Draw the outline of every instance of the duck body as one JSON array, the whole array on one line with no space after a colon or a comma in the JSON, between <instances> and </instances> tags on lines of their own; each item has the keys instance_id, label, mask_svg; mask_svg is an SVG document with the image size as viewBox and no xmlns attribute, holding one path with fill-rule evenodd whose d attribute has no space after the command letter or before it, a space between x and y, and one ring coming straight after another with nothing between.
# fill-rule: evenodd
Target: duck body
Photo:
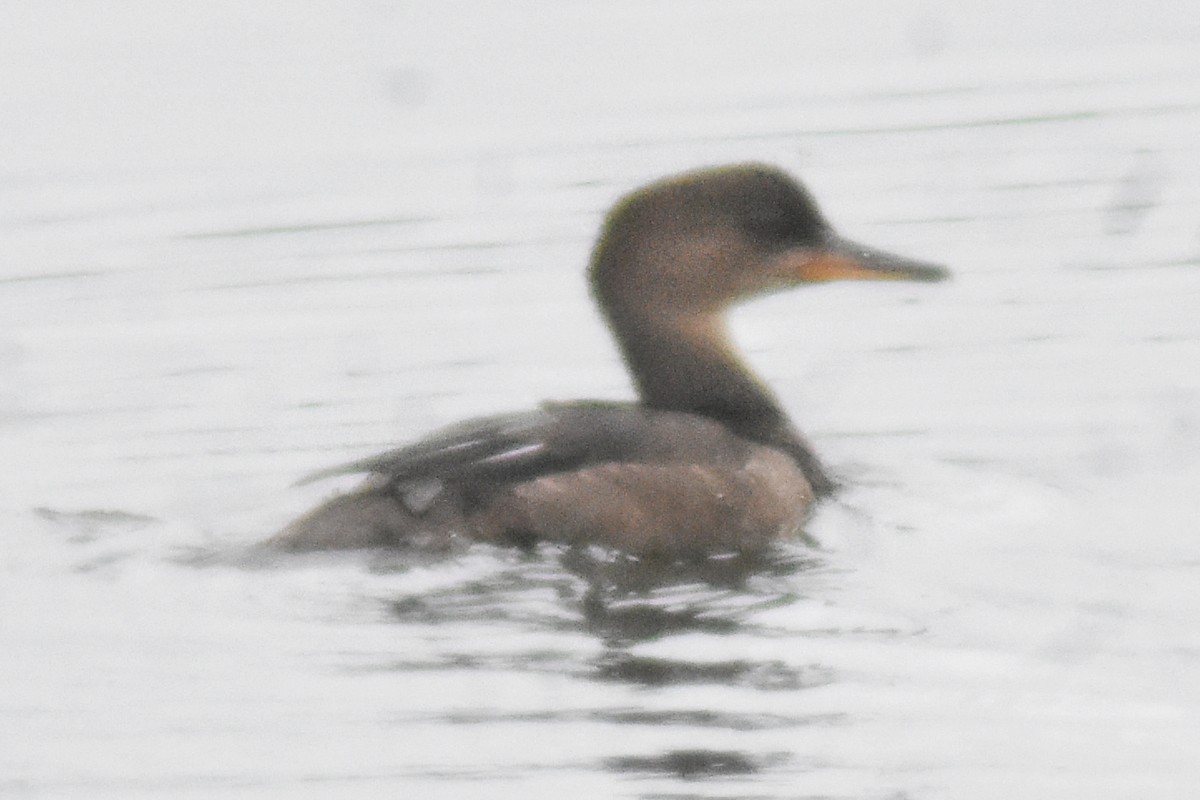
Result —
<instances>
[{"instance_id":1,"label":"duck body","mask_svg":"<svg viewBox=\"0 0 1200 800\"><path fill-rule=\"evenodd\" d=\"M543 539L573 543L600 542L630 552L719 552L760 548L800 527L815 495L800 466L783 452L739 437L723 425L702 415L650 409L630 404L583 402L547 405L535 411L472 420L447 429L421 442L315 476L358 471L372 475L363 487L331 501L293 523L279 538L289 550L408 545L438 549L460 538L526 546Z\"/></svg>"},{"instance_id":2,"label":"duck body","mask_svg":"<svg viewBox=\"0 0 1200 800\"><path fill-rule=\"evenodd\" d=\"M312 480L349 472L367 474L364 484L294 521L268 543L291 551L394 546L438 549L466 539L527 546L541 540L603 544L634 553L711 553L760 549L800 528L816 499L833 491L835 483L771 394L739 361L724 331L724 310L734 302L791 285L835 279L939 280L946 275L942 269L863 247L836 236L806 191L784 172L754 163L696 171L654 183L626 197L609 214L590 263L591 288L639 389L640 404L581 402L545 405L538 410L466 421L407 446L313 475Z\"/></svg>"}]
</instances>

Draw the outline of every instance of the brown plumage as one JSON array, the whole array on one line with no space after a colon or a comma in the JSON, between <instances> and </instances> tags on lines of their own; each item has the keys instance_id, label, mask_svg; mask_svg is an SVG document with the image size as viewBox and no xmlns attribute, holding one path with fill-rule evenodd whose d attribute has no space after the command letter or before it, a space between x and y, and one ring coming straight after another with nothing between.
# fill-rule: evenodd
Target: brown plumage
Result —
<instances>
[{"instance_id":1,"label":"brown plumage","mask_svg":"<svg viewBox=\"0 0 1200 800\"><path fill-rule=\"evenodd\" d=\"M877 251L838 237L803 187L777 168L751 164L696 171L654 183L627 196L609 213L592 258L589 274L593 293L621 349L640 396L641 404L585 402L547 405L535 411L474 420L453 426L417 443L318 474L365 473L370 476L359 489L333 499L288 526L268 543L289 550L390 546L443 547L464 538L526 545L541 540L602 543L632 552L703 553L757 549L799 528L817 497L831 492L835 484L769 391L742 365L725 334L723 313L731 304L756 295L808 282L842 279L941 280L943 269Z\"/></svg>"}]
</instances>

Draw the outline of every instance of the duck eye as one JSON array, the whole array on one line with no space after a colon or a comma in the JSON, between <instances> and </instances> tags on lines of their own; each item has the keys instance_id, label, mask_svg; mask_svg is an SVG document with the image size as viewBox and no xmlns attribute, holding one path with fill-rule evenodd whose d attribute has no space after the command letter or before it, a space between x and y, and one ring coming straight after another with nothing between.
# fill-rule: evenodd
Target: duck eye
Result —
<instances>
[{"instance_id":1,"label":"duck eye","mask_svg":"<svg viewBox=\"0 0 1200 800\"><path fill-rule=\"evenodd\" d=\"M753 211L744 218L744 226L746 231L753 239L766 245L793 243L805 239L807 233L794 217L786 213L784 209L776 208L761 208Z\"/></svg>"},{"instance_id":2,"label":"duck eye","mask_svg":"<svg viewBox=\"0 0 1200 800\"><path fill-rule=\"evenodd\" d=\"M788 186L783 190L756 196L743 206L739 215L745 230L752 239L765 246L787 246L814 242L820 239L827 226L813 202L796 187Z\"/></svg>"}]
</instances>

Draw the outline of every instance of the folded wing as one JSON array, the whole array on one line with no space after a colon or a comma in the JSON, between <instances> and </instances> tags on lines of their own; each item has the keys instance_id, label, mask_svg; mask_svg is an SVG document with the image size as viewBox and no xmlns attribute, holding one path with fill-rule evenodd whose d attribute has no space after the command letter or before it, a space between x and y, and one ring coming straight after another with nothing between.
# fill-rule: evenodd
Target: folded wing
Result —
<instances>
[{"instance_id":1,"label":"folded wing","mask_svg":"<svg viewBox=\"0 0 1200 800\"><path fill-rule=\"evenodd\" d=\"M443 429L415 443L309 475L300 482L306 483L342 474L373 474L398 483L426 480L496 484L513 483L601 463L669 463L693 460L734 463L744 455L746 444L706 417L684 413L657 411L629 404L591 402L548 405L533 411L473 419Z\"/></svg>"}]
</instances>

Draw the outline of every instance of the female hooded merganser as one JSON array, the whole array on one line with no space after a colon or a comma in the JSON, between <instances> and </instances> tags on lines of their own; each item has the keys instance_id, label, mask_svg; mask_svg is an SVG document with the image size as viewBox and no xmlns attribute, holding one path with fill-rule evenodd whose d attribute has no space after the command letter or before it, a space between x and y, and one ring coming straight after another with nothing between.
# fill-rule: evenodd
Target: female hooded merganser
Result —
<instances>
[{"instance_id":1,"label":"female hooded merganser","mask_svg":"<svg viewBox=\"0 0 1200 800\"><path fill-rule=\"evenodd\" d=\"M641 403L579 402L546 405L534 411L471 420L443 430L419 442L313 475L308 480L349 473L369 474L362 487L332 499L282 530L270 543L291 551L400 545L440 547L461 538L525 545L541 540L605 544L632 553L707 553L754 550L799 529L816 497L831 493L835 484L769 391L741 363L727 339L722 312L735 302L787 286L840 279L941 280L944 269L871 249L839 237L825 220L808 192L782 170L752 164L699 170L653 183L625 197L608 215L590 264L590 285L637 386Z\"/></svg>"}]
</instances>

